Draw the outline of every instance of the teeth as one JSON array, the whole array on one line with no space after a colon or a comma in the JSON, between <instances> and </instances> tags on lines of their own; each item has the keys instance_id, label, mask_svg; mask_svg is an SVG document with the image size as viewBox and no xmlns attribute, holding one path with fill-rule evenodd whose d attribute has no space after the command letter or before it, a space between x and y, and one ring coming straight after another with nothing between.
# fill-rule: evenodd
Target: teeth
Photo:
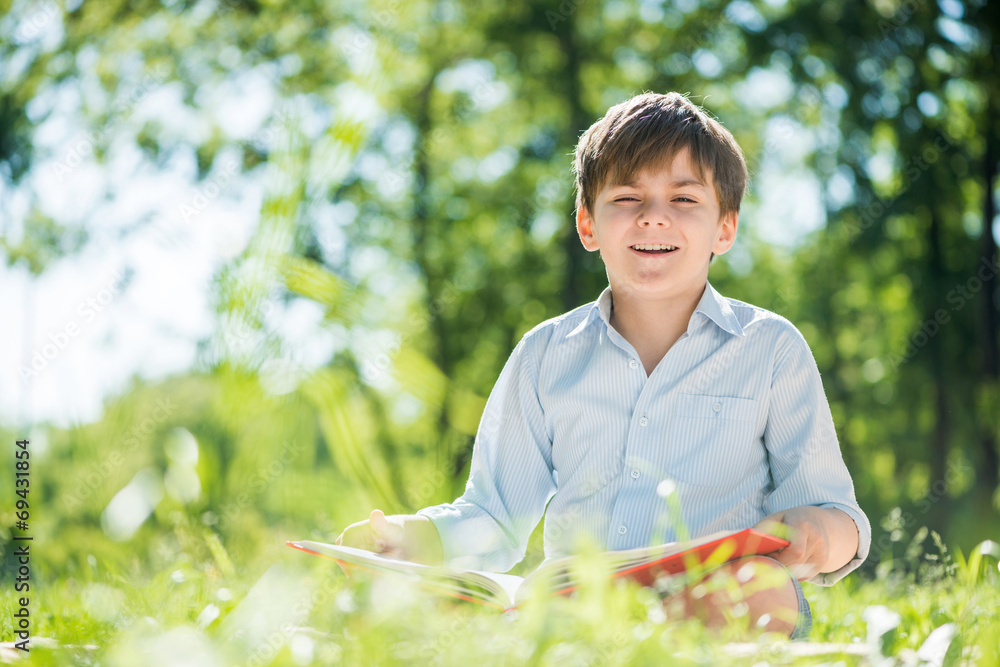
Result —
<instances>
[{"instance_id":1,"label":"teeth","mask_svg":"<svg viewBox=\"0 0 1000 667\"><path fill-rule=\"evenodd\" d=\"M661 244L637 244L632 246L635 250L675 250L677 247L669 245Z\"/></svg>"}]
</instances>

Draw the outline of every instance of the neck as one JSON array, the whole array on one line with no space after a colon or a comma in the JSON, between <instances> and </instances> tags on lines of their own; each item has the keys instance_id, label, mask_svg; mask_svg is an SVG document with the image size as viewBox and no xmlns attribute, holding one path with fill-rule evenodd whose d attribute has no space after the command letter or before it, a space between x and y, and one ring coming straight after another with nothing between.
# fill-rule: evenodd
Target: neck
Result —
<instances>
[{"instance_id":1,"label":"neck","mask_svg":"<svg viewBox=\"0 0 1000 667\"><path fill-rule=\"evenodd\" d=\"M652 300L646 296L612 288L612 311L610 321L614 328L637 349L668 348L685 332L692 316L707 286L707 282L698 290Z\"/></svg>"}]
</instances>

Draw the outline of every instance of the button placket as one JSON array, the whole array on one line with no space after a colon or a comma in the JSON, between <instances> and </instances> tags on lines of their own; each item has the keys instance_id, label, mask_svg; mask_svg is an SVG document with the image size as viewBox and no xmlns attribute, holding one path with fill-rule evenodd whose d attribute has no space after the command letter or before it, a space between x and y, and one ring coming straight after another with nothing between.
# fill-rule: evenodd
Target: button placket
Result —
<instances>
[{"instance_id":1,"label":"button placket","mask_svg":"<svg viewBox=\"0 0 1000 667\"><path fill-rule=\"evenodd\" d=\"M650 402L655 401L659 391L657 387L665 382L674 382L666 375L666 370L662 371L658 368L650 377L642 376L646 382L640 391L633 406L633 415L638 414L639 418L631 422L625 448L626 460L636 461L643 456L642 452L652 446L648 439L656 434L651 432L649 416L642 414L651 408ZM622 536L627 534L629 528L626 523L618 523L614 531L620 538L609 538L609 545L618 544L620 548L627 548ZM612 510L612 525L629 515L620 504L616 502ZM641 478L642 473L639 468L625 468L630 479L635 481ZM636 357L629 357L628 364L631 369L641 369L641 362ZM636 430L635 425L641 428Z\"/></svg>"}]
</instances>

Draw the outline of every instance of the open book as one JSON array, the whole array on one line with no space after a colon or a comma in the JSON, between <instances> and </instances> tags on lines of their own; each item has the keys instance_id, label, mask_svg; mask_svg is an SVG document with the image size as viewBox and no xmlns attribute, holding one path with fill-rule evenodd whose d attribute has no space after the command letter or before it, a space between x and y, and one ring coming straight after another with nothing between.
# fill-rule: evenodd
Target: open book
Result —
<instances>
[{"instance_id":1,"label":"open book","mask_svg":"<svg viewBox=\"0 0 1000 667\"><path fill-rule=\"evenodd\" d=\"M546 561L537 569L524 578L508 574L425 565L409 561L391 558L365 550L310 541L287 541L288 546L337 561L349 577L353 566L374 573L394 572L410 575L422 586L435 592L508 611L519 606L528 598L536 584L552 595L568 595L580 585L573 568L581 556L571 556ZM651 586L659 576L676 574L698 565L715 565L747 555L766 554L789 545L786 540L750 528L737 532L720 532L692 540L634 549L604 552L597 556L611 574L611 578L626 578L634 580L645 586Z\"/></svg>"}]
</instances>

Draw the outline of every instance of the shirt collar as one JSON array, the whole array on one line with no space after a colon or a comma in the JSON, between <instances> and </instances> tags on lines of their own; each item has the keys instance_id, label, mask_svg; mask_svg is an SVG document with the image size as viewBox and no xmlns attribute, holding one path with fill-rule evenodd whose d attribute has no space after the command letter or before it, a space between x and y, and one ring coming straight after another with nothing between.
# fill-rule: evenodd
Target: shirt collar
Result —
<instances>
[{"instance_id":1,"label":"shirt collar","mask_svg":"<svg viewBox=\"0 0 1000 667\"><path fill-rule=\"evenodd\" d=\"M706 280L706 286L702 296L693 314L688 328L690 331L695 321L695 315L699 313L714 322L723 330L735 336L742 336L746 335L737 317L726 299L721 295ZM581 326L577 327L579 331L596 317L600 317L609 328L612 300L612 294L610 285L603 290L590 309L587 316Z\"/></svg>"},{"instance_id":2,"label":"shirt collar","mask_svg":"<svg viewBox=\"0 0 1000 667\"><path fill-rule=\"evenodd\" d=\"M698 305L695 309L695 313L701 312L713 321L722 329L735 336L746 336L745 332L728 301L713 288L710 283L706 282L706 288Z\"/></svg>"}]
</instances>

